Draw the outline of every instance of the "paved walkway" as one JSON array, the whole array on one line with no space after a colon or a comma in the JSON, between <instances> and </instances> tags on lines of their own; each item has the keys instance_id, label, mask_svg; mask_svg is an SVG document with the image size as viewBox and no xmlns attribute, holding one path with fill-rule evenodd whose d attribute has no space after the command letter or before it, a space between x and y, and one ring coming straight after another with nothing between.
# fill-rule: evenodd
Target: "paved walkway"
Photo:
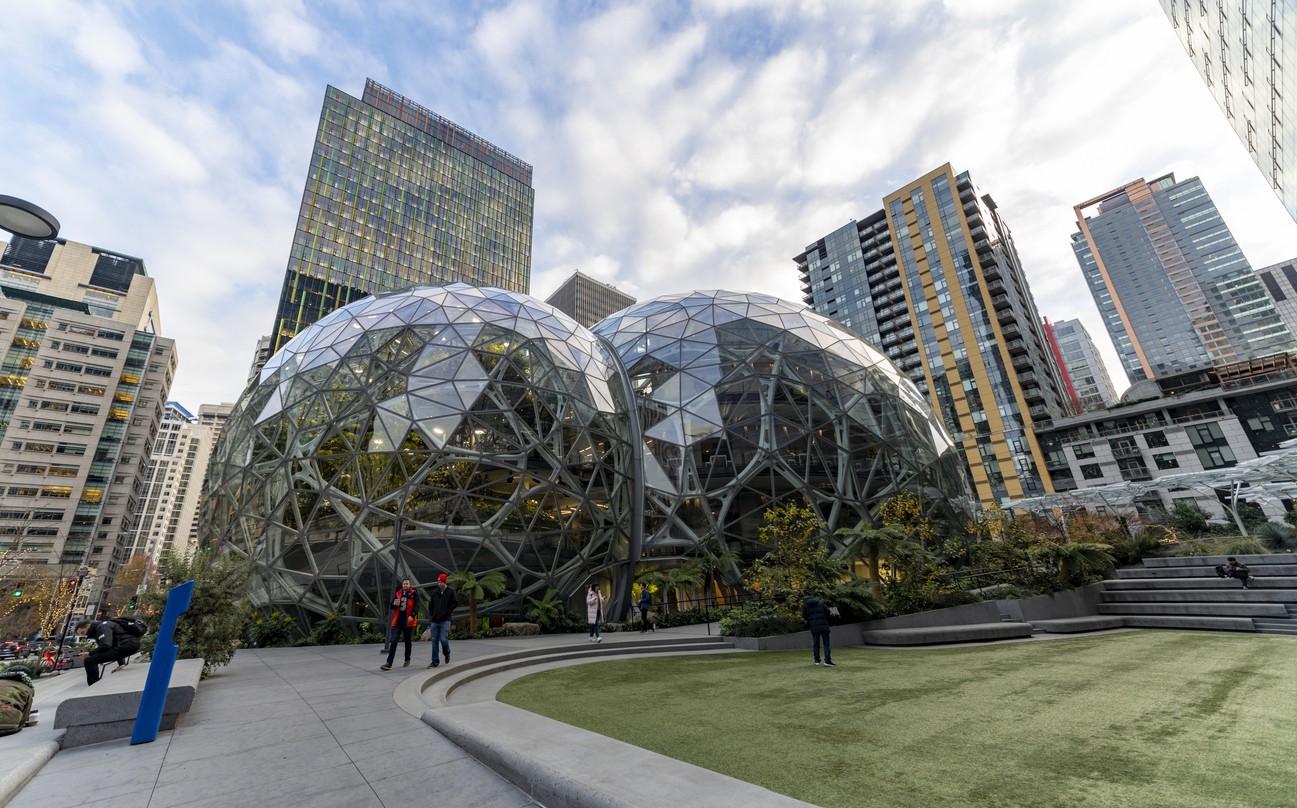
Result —
<instances>
[{"instance_id":1,"label":"paved walkway","mask_svg":"<svg viewBox=\"0 0 1297 808\"><path fill-rule=\"evenodd\" d=\"M377 646L240 650L232 663L201 684L193 707L175 731L161 733L155 743L132 747L124 740L59 752L9 805L15 808L58 806L100 806L116 808L170 808L174 806L240 806L384 808L445 803L461 808L524 808L535 803L392 701L392 690L404 678L427 664L429 643L416 643L412 668L396 668L390 672L378 671L383 659ZM458 659L492 652L479 641L452 644ZM42 711L42 723L54 721Z\"/></svg>"}]
</instances>

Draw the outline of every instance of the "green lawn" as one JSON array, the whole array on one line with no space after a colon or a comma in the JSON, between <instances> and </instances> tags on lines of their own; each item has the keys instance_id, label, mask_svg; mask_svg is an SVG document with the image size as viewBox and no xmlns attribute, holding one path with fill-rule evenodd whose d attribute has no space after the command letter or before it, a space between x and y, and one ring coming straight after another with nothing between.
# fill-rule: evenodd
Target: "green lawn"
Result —
<instances>
[{"instance_id":1,"label":"green lawn","mask_svg":"<svg viewBox=\"0 0 1297 808\"><path fill-rule=\"evenodd\" d=\"M1139 632L969 648L907 651L840 649L833 652L838 668L813 667L809 651L604 661L537 673L510 683L498 700L829 808L1119 806L1123 808L1297 805L1297 638L1161 631Z\"/></svg>"}]
</instances>

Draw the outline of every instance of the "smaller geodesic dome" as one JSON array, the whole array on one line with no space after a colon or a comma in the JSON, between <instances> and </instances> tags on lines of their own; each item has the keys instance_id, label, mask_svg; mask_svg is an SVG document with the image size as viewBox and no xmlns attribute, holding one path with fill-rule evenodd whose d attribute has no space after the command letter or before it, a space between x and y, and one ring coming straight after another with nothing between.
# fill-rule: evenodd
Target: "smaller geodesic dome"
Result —
<instances>
[{"instance_id":1,"label":"smaller geodesic dome","mask_svg":"<svg viewBox=\"0 0 1297 808\"><path fill-rule=\"evenodd\" d=\"M565 594L627 559L632 507L629 419L617 363L587 330L557 310L522 293L456 284L399 290L354 302L305 329L273 357L236 405L217 447L208 482L211 531L233 551L252 558L257 572L251 597L255 605L283 610L307 622L334 613L357 622L386 614L386 594L405 575L424 588L445 571L501 572L508 582L503 596L481 607L483 612L520 613L524 599L554 588Z\"/></svg>"},{"instance_id":2,"label":"smaller geodesic dome","mask_svg":"<svg viewBox=\"0 0 1297 808\"><path fill-rule=\"evenodd\" d=\"M806 307L767 295L722 291L698 291L661 297L632 306L595 325L592 330L612 343L629 375L642 429L645 497L643 547L646 552L687 552L712 537L752 558L770 550L758 536L764 512L773 505L796 500L810 505L832 530L874 523L880 503L903 490L919 494L933 510L965 510L970 507L962 457L941 423L912 382L877 350L835 322Z\"/></svg>"}]
</instances>

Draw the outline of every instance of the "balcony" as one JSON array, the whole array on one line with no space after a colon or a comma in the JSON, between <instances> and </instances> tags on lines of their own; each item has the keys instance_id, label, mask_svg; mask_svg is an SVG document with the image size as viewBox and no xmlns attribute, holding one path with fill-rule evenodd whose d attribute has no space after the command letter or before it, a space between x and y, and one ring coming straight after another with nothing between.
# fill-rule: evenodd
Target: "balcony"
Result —
<instances>
[{"instance_id":1,"label":"balcony","mask_svg":"<svg viewBox=\"0 0 1297 808\"><path fill-rule=\"evenodd\" d=\"M1046 458L1045 465L1046 469L1051 470L1069 469L1069 464L1066 459L1058 459Z\"/></svg>"},{"instance_id":2,"label":"balcony","mask_svg":"<svg viewBox=\"0 0 1297 808\"><path fill-rule=\"evenodd\" d=\"M1012 355L1020 355L1025 354L1028 350L1028 345L1023 339L1014 339L1005 343L1006 350ZM1004 332L1007 337L1008 333L1007 327ZM1015 364L1016 367L1016 359Z\"/></svg>"},{"instance_id":3,"label":"balcony","mask_svg":"<svg viewBox=\"0 0 1297 808\"><path fill-rule=\"evenodd\" d=\"M981 239L986 237L986 231L984 227L979 224L978 226L972 226L970 221L970 235L975 239Z\"/></svg>"},{"instance_id":4,"label":"balcony","mask_svg":"<svg viewBox=\"0 0 1297 808\"><path fill-rule=\"evenodd\" d=\"M1018 379L1021 384L1029 384L1037 381L1037 377L1033 370L1026 370L1018 374Z\"/></svg>"},{"instance_id":5,"label":"balcony","mask_svg":"<svg viewBox=\"0 0 1297 808\"><path fill-rule=\"evenodd\" d=\"M982 266L983 275L989 281L1001 278L1001 271L998 263L994 261L992 256L989 255L984 257L979 257L979 261Z\"/></svg>"},{"instance_id":6,"label":"balcony","mask_svg":"<svg viewBox=\"0 0 1297 808\"><path fill-rule=\"evenodd\" d=\"M1029 402L1036 401L1044 401L1045 397L1042 388L1034 385L1023 389L1024 398Z\"/></svg>"},{"instance_id":7,"label":"balcony","mask_svg":"<svg viewBox=\"0 0 1297 808\"><path fill-rule=\"evenodd\" d=\"M1016 323L1011 322L1002 328L1002 333L1006 338L1019 336L1022 333Z\"/></svg>"},{"instance_id":8,"label":"balcony","mask_svg":"<svg viewBox=\"0 0 1297 808\"><path fill-rule=\"evenodd\" d=\"M1273 398L1271 404L1275 412L1285 412L1297 410L1297 399L1289 397Z\"/></svg>"},{"instance_id":9,"label":"balcony","mask_svg":"<svg viewBox=\"0 0 1297 808\"><path fill-rule=\"evenodd\" d=\"M961 203L975 202L975 195L971 187L965 187L960 189L959 196Z\"/></svg>"},{"instance_id":10,"label":"balcony","mask_svg":"<svg viewBox=\"0 0 1297 808\"><path fill-rule=\"evenodd\" d=\"M809 306L814 306L814 299L812 294L808 293L803 295L803 301Z\"/></svg>"},{"instance_id":11,"label":"balcony","mask_svg":"<svg viewBox=\"0 0 1297 808\"><path fill-rule=\"evenodd\" d=\"M989 253L992 251L993 247L990 241L986 239L978 239L973 242L974 248L979 255Z\"/></svg>"},{"instance_id":12,"label":"balcony","mask_svg":"<svg viewBox=\"0 0 1297 808\"><path fill-rule=\"evenodd\" d=\"M1001 280L992 280L987 283L985 289L991 294L997 294L1007 292L1007 290L1004 284Z\"/></svg>"},{"instance_id":13,"label":"balcony","mask_svg":"<svg viewBox=\"0 0 1297 808\"><path fill-rule=\"evenodd\" d=\"M1119 458L1141 456L1141 451L1138 446L1128 445L1124 445L1112 447L1113 456Z\"/></svg>"},{"instance_id":14,"label":"balcony","mask_svg":"<svg viewBox=\"0 0 1297 808\"><path fill-rule=\"evenodd\" d=\"M1007 294L999 294L992 297L991 302L992 306L997 309L1005 309L1012 306L1012 302L1010 298Z\"/></svg>"},{"instance_id":15,"label":"balcony","mask_svg":"<svg viewBox=\"0 0 1297 808\"><path fill-rule=\"evenodd\" d=\"M1028 369L1032 367L1032 359L1024 353L1013 357L1012 362L1014 368L1018 370ZM1020 343L1023 341L1019 340L1015 341Z\"/></svg>"},{"instance_id":16,"label":"balcony","mask_svg":"<svg viewBox=\"0 0 1297 808\"><path fill-rule=\"evenodd\" d=\"M997 319L1002 325L1016 320L1016 315L1010 307L997 311Z\"/></svg>"},{"instance_id":17,"label":"balcony","mask_svg":"<svg viewBox=\"0 0 1297 808\"><path fill-rule=\"evenodd\" d=\"M1123 468L1119 470L1124 481L1142 481L1153 480L1152 476L1146 467L1141 467L1134 468Z\"/></svg>"},{"instance_id":18,"label":"balcony","mask_svg":"<svg viewBox=\"0 0 1297 808\"><path fill-rule=\"evenodd\" d=\"M1044 404L1039 404L1030 407L1028 411L1030 416L1034 419L1048 418L1049 414L1048 408Z\"/></svg>"}]
</instances>

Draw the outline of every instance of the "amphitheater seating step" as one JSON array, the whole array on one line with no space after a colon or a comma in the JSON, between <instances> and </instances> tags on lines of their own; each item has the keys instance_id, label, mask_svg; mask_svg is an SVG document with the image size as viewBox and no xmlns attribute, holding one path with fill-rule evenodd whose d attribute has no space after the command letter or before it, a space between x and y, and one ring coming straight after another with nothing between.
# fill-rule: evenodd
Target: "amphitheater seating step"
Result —
<instances>
[{"instance_id":1,"label":"amphitheater seating step","mask_svg":"<svg viewBox=\"0 0 1297 808\"><path fill-rule=\"evenodd\" d=\"M1099 614L1116 614L1142 616L1150 615L1165 616L1194 615L1228 617L1282 617L1288 615L1282 604L1258 603L1232 603L1211 602L1207 603L1103 603L1098 606Z\"/></svg>"},{"instance_id":2,"label":"amphitheater seating step","mask_svg":"<svg viewBox=\"0 0 1297 808\"><path fill-rule=\"evenodd\" d=\"M895 645L902 646L947 643L987 641L1031 636L1034 632L1032 624L1023 622L1003 622L991 623L870 630L862 631L862 637L865 644L874 645Z\"/></svg>"}]
</instances>

